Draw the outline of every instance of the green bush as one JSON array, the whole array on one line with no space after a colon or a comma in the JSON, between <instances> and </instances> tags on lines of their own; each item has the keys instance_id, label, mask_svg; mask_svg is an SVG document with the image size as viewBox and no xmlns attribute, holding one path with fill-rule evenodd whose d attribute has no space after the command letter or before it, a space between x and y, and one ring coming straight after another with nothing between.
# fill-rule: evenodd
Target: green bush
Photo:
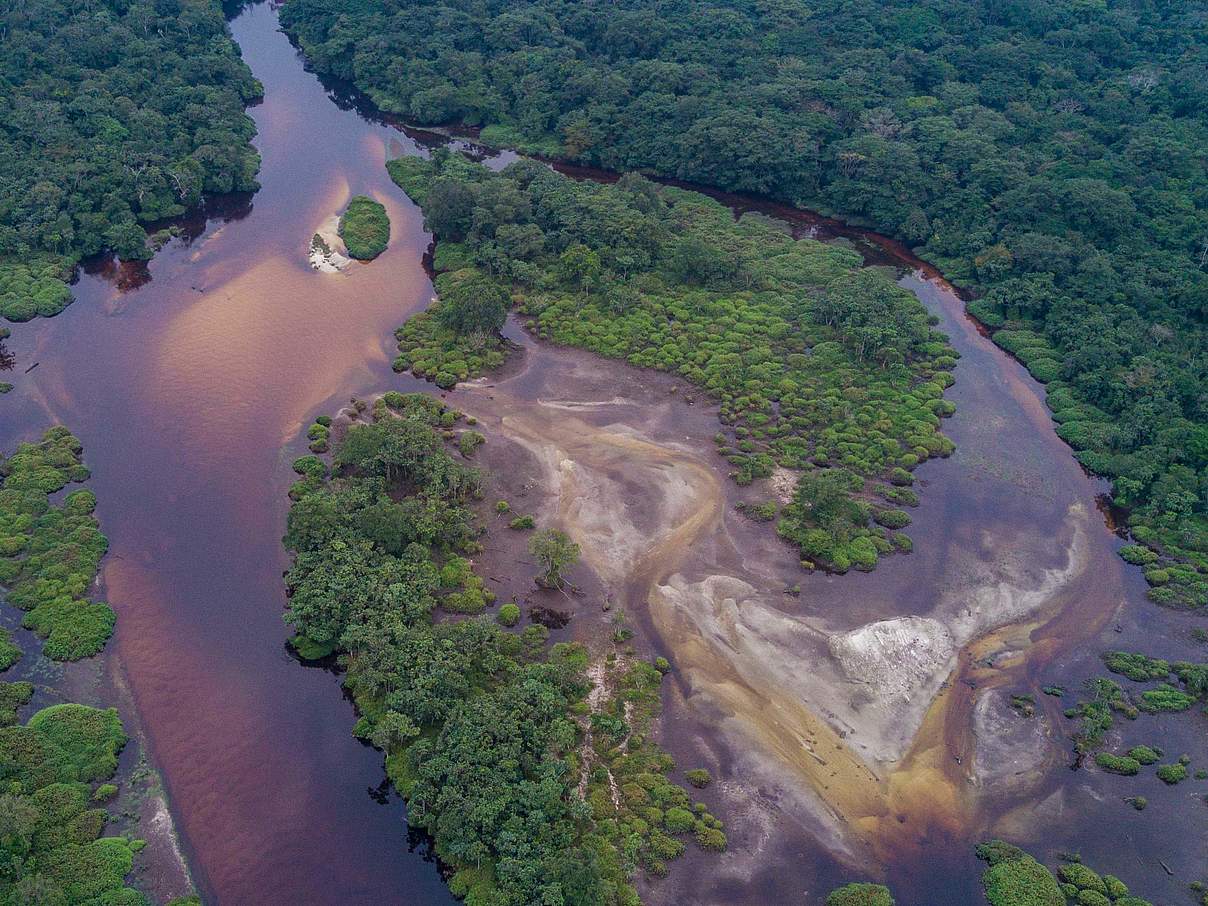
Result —
<instances>
[{"instance_id":1,"label":"green bush","mask_svg":"<svg viewBox=\"0 0 1208 906\"><path fill-rule=\"evenodd\" d=\"M12 642L11 635L7 630L0 628L0 671L7 670L20 660L22 656L22 650L19 646Z\"/></svg>"},{"instance_id":2,"label":"green bush","mask_svg":"<svg viewBox=\"0 0 1208 906\"><path fill-rule=\"evenodd\" d=\"M1136 704L1139 709L1148 713L1164 713L1179 712L1187 710L1196 703L1196 697L1188 694L1166 683L1161 683L1156 688L1144 691L1136 698Z\"/></svg>"},{"instance_id":3,"label":"green bush","mask_svg":"<svg viewBox=\"0 0 1208 906\"><path fill-rule=\"evenodd\" d=\"M468 457L472 456L475 450L485 442L485 437L481 434L472 430L468 430L460 433L458 437L458 447L463 456Z\"/></svg>"},{"instance_id":4,"label":"green bush","mask_svg":"<svg viewBox=\"0 0 1208 906\"><path fill-rule=\"evenodd\" d=\"M1142 765L1148 765L1156 763L1160 759L1161 753L1147 746L1141 745L1133 748L1128 751L1128 757Z\"/></svg>"},{"instance_id":5,"label":"green bush","mask_svg":"<svg viewBox=\"0 0 1208 906\"><path fill-rule=\"evenodd\" d=\"M521 616L521 610L515 603L509 602L501 606L498 615L498 621L503 625L509 627L515 626L520 620Z\"/></svg>"},{"instance_id":6,"label":"green bush","mask_svg":"<svg viewBox=\"0 0 1208 906\"><path fill-rule=\"evenodd\" d=\"M891 529L900 529L910 524L911 520L910 516L905 511L894 509L881 509L874 511L873 516L874 520L879 524Z\"/></svg>"},{"instance_id":7,"label":"green bush","mask_svg":"<svg viewBox=\"0 0 1208 906\"><path fill-rule=\"evenodd\" d=\"M702 849L719 852L725 850L727 846L727 839L724 833L719 829L708 826L701 822L697 822L694 835L697 845Z\"/></svg>"},{"instance_id":8,"label":"green bush","mask_svg":"<svg viewBox=\"0 0 1208 906\"><path fill-rule=\"evenodd\" d=\"M825 906L895 906L895 901L889 889L883 885L868 883L850 883L831 892L827 897Z\"/></svg>"},{"instance_id":9,"label":"green bush","mask_svg":"<svg viewBox=\"0 0 1208 906\"><path fill-rule=\"evenodd\" d=\"M1151 658L1142 654L1119 651L1112 651L1104 654L1103 659L1108 670L1125 676L1137 682L1166 679L1171 671L1171 664L1164 660Z\"/></svg>"},{"instance_id":10,"label":"green bush","mask_svg":"<svg viewBox=\"0 0 1208 906\"><path fill-rule=\"evenodd\" d=\"M685 777L692 786L698 788L704 788L710 785L712 778L708 770L701 768L689 770L685 772Z\"/></svg>"},{"instance_id":11,"label":"green bush","mask_svg":"<svg viewBox=\"0 0 1208 906\"><path fill-rule=\"evenodd\" d=\"M983 889L990 906L1066 906L1066 897L1053 874L1033 858L1010 844L997 840L979 845L976 850L977 856L989 865L982 878Z\"/></svg>"},{"instance_id":12,"label":"green bush","mask_svg":"<svg viewBox=\"0 0 1208 906\"><path fill-rule=\"evenodd\" d=\"M0 682L0 727L10 726L18 722L18 711L32 699L34 688L29 682Z\"/></svg>"},{"instance_id":13,"label":"green bush","mask_svg":"<svg viewBox=\"0 0 1208 906\"><path fill-rule=\"evenodd\" d=\"M111 607L103 602L56 600L36 607L24 616L23 625L45 639L43 654L54 660L72 661L92 656L102 651L114 629L116 617Z\"/></svg>"},{"instance_id":14,"label":"green bush","mask_svg":"<svg viewBox=\"0 0 1208 906\"><path fill-rule=\"evenodd\" d=\"M696 818L691 811L680 808L671 808L664 813L664 825L670 833L685 833L693 829L696 822Z\"/></svg>"},{"instance_id":15,"label":"green bush","mask_svg":"<svg viewBox=\"0 0 1208 906\"><path fill-rule=\"evenodd\" d=\"M1158 766L1156 773L1158 778L1168 785L1175 785L1186 779L1188 772L1186 766L1179 763Z\"/></svg>"},{"instance_id":16,"label":"green bush","mask_svg":"<svg viewBox=\"0 0 1208 906\"><path fill-rule=\"evenodd\" d=\"M1122 775L1135 775L1140 771L1140 761L1130 757L1121 757L1106 753L1097 753L1095 760L1096 764L1107 772Z\"/></svg>"},{"instance_id":17,"label":"green bush","mask_svg":"<svg viewBox=\"0 0 1208 906\"><path fill-rule=\"evenodd\" d=\"M383 205L366 196L360 195L353 197L339 222L339 234L343 240L350 256L362 260L371 260L386 250L390 237L390 220Z\"/></svg>"}]
</instances>

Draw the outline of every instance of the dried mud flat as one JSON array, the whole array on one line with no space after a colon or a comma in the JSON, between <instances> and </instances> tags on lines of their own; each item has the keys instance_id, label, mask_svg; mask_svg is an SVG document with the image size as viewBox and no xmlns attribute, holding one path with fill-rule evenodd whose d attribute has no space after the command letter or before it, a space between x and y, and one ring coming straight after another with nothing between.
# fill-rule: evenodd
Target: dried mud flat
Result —
<instances>
[{"instance_id":1,"label":"dried mud flat","mask_svg":"<svg viewBox=\"0 0 1208 906\"><path fill-rule=\"evenodd\" d=\"M730 847L724 855L690 854L691 863L645 891L650 902L767 902L769 896L822 895L799 860L820 838L833 856L875 877L880 866L943 841L970 839L1035 791L1061 754L1048 734L1003 719L1001 693L982 696L1100 630L1120 602L1114 586L1120 572L1098 516L1085 502L1089 484L1053 435L1041 403L1020 375L1002 373L1010 362L970 330L955 339L972 366L957 370L958 415L947 426L959 449L953 459L920 467L923 503L914 513L915 554L885 559L873 574L807 575L771 526L751 524L734 506L741 500L767 500L783 492L783 475L742 490L729 479L711 440L718 428L716 407L677 378L533 341L515 328L508 333L524 347L517 363L495 378L462 384L447 396L451 404L477 417L489 439L483 460L502 492L521 494L540 524L561 526L582 546L584 563L574 577L581 594L560 602L575 618L566 634L604 651L610 609L621 607L638 626L637 651L668 656L675 670L661 737L683 767L707 766L719 781L703 796L726 818ZM488 571L513 574L523 546L516 541L484 556ZM778 862L793 857L796 890L785 890ZM1068 616L1072 602L1083 608L1075 621Z\"/></svg>"}]
</instances>

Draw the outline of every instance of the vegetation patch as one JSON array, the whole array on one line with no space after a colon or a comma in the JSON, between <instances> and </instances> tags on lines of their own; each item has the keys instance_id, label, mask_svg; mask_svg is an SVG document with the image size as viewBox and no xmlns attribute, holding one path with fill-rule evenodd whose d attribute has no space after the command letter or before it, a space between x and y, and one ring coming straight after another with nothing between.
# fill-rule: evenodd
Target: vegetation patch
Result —
<instances>
[{"instance_id":1,"label":"vegetation patch","mask_svg":"<svg viewBox=\"0 0 1208 906\"><path fill-rule=\"evenodd\" d=\"M827 897L825 906L895 906L895 901L889 889L883 885L868 883L851 883L831 892Z\"/></svg>"},{"instance_id":2,"label":"vegetation patch","mask_svg":"<svg viewBox=\"0 0 1208 906\"><path fill-rule=\"evenodd\" d=\"M8 818L3 844L7 868L0 876L0 896L7 902L27 902L25 891L38 891L37 902L138 904L144 902L142 895L125 886L125 877L132 870L134 854L142 843L122 837L100 837L109 814L93 805L111 797L114 787L107 782L117 768L117 756L127 740L115 710L98 710L77 704L61 704L37 712L25 725L0 728L0 774L6 786L5 805ZM22 705L33 691L27 684L6 684L0 688L6 704Z\"/></svg>"},{"instance_id":3,"label":"vegetation patch","mask_svg":"<svg viewBox=\"0 0 1208 906\"><path fill-rule=\"evenodd\" d=\"M112 633L116 617L108 604L86 599L108 544L93 513L97 501L90 490L78 490L68 494L60 505L52 505L49 497L71 483L85 480L90 474L81 459L82 446L64 427L50 428L37 443L23 444L9 458L0 458L0 584L8 603L27 611L23 624L45 638L44 654L55 660L76 660L99 653Z\"/></svg>"},{"instance_id":4,"label":"vegetation patch","mask_svg":"<svg viewBox=\"0 0 1208 906\"><path fill-rule=\"evenodd\" d=\"M373 260L386 249L390 238L390 220L383 205L366 196L360 195L353 197L339 222L339 235L344 242L350 256L360 260Z\"/></svg>"},{"instance_id":5,"label":"vegetation patch","mask_svg":"<svg viewBox=\"0 0 1208 906\"><path fill-rule=\"evenodd\" d=\"M4 629L0 629L0 672L8 669L18 662L22 656L22 649L12 641L11 633Z\"/></svg>"},{"instance_id":6,"label":"vegetation patch","mask_svg":"<svg viewBox=\"0 0 1208 906\"><path fill-rule=\"evenodd\" d=\"M781 511L777 531L800 549L804 564L839 571L873 568L881 555L911 547L899 530L911 521L903 510L876 506L876 497L913 506L918 496L904 492L918 463L953 451L939 424L953 409L942 399L956 355L917 299L874 270L865 269L855 252L791 237L757 217L734 219L728 209L703 195L657 185L631 175L612 185L574 181L532 161L516 162L499 174L441 150L429 160L406 158L389 162L391 177L423 207L426 227L436 235L439 305L401 327L398 367L433 377L442 387L480 372L501 349L497 335L509 305L516 305L540 338L681 375L718 399L723 429L718 444L740 485L770 476L777 465L802 473L793 500Z\"/></svg>"},{"instance_id":7,"label":"vegetation patch","mask_svg":"<svg viewBox=\"0 0 1208 906\"><path fill-rule=\"evenodd\" d=\"M32 699L34 688L29 682L0 682L0 727L10 726L18 722L18 711Z\"/></svg>"},{"instance_id":8,"label":"vegetation patch","mask_svg":"<svg viewBox=\"0 0 1208 906\"><path fill-rule=\"evenodd\" d=\"M701 850L722 851L728 846L721 822L710 814L703 803L694 803L685 789L667 778L675 762L650 739L651 727L661 708L659 688L664 674L653 665L643 662L627 663L611 656L602 673L604 686L612 692L587 715L591 748L582 764L584 794L601 833L619 850L636 850L637 862L654 876L667 875L668 863L682 855L686 847L682 837L689 836Z\"/></svg>"},{"instance_id":9,"label":"vegetation patch","mask_svg":"<svg viewBox=\"0 0 1208 906\"><path fill-rule=\"evenodd\" d=\"M989 865L982 877L983 888L987 901L993 906L1066 906L1067 899L1056 879L1048 869L1022 850L998 840L977 846L977 856Z\"/></svg>"}]
</instances>

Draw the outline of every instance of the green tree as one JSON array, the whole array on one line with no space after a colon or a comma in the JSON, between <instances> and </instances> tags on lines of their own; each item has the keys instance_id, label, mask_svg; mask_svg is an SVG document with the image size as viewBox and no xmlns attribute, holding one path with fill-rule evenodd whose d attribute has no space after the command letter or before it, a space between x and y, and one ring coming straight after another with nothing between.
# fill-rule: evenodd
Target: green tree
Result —
<instances>
[{"instance_id":1,"label":"green tree","mask_svg":"<svg viewBox=\"0 0 1208 906\"><path fill-rule=\"evenodd\" d=\"M507 291L496 282L486 277L477 275L454 282L443 291L437 315L442 324L460 334L466 335L477 334L492 335L498 333L505 322L510 301Z\"/></svg>"},{"instance_id":2,"label":"green tree","mask_svg":"<svg viewBox=\"0 0 1208 906\"><path fill-rule=\"evenodd\" d=\"M566 249L559 258L559 274L563 280L577 287L584 292L589 292L596 287L603 272L599 254L595 251L582 244L575 244Z\"/></svg>"},{"instance_id":3,"label":"green tree","mask_svg":"<svg viewBox=\"0 0 1208 906\"><path fill-rule=\"evenodd\" d=\"M537 560L543 571L540 578L544 583L554 587L560 587L563 582L563 571L577 562L581 553L579 545L575 543L562 531L555 529L544 529L534 534L530 539L528 547L529 551Z\"/></svg>"}]
</instances>

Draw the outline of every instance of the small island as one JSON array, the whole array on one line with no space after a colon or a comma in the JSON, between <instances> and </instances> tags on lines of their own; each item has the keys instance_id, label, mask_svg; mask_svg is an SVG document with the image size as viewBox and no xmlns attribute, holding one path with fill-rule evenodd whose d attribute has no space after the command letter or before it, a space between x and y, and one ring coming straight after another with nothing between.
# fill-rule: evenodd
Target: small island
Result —
<instances>
[{"instance_id":1,"label":"small island","mask_svg":"<svg viewBox=\"0 0 1208 906\"><path fill-rule=\"evenodd\" d=\"M388 245L390 233L390 221L383 205L366 196L359 195L353 197L339 223L339 234L346 246L349 256L359 260L372 260L382 253Z\"/></svg>"}]
</instances>

